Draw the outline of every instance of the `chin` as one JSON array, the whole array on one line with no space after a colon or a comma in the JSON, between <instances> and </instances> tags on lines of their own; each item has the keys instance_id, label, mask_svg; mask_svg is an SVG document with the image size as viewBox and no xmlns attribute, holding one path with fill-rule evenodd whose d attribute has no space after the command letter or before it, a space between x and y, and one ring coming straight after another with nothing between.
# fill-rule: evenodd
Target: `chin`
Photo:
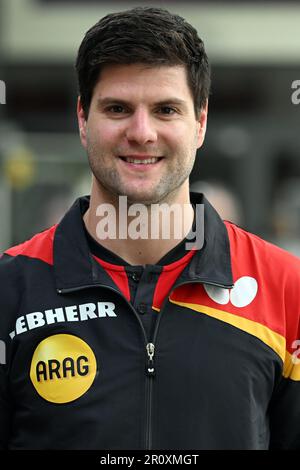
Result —
<instances>
[{"instance_id":1,"label":"chin","mask_svg":"<svg viewBox=\"0 0 300 470\"><path fill-rule=\"evenodd\" d=\"M131 204L137 203L147 205L154 204L159 202L161 198L159 195L151 193L152 194L139 193L131 194L133 193L128 193L126 194L128 203Z\"/></svg>"}]
</instances>

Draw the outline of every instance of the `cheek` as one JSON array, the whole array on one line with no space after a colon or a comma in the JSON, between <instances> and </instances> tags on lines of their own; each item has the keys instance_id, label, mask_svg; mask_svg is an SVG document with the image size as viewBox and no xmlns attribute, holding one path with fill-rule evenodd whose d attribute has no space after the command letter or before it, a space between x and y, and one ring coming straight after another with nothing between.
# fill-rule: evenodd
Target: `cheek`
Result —
<instances>
[{"instance_id":1,"label":"cheek","mask_svg":"<svg viewBox=\"0 0 300 470\"><path fill-rule=\"evenodd\" d=\"M120 126L104 121L97 120L97 122L90 122L88 128L88 136L89 140L100 145L104 146L108 146L116 142L116 140L120 139L121 133Z\"/></svg>"},{"instance_id":2,"label":"cheek","mask_svg":"<svg viewBox=\"0 0 300 470\"><path fill-rule=\"evenodd\" d=\"M98 127L98 131L102 138L106 140L116 139L120 134L120 126L116 125L111 125L106 123L102 125L99 125Z\"/></svg>"},{"instance_id":3,"label":"cheek","mask_svg":"<svg viewBox=\"0 0 300 470\"><path fill-rule=\"evenodd\" d=\"M190 122L190 126L178 126L174 129L173 129L172 133L169 137L169 142L173 142L172 143L173 148L178 150L179 152L184 154L188 154L197 148L198 140L198 133L196 128L194 124Z\"/></svg>"},{"instance_id":4,"label":"cheek","mask_svg":"<svg viewBox=\"0 0 300 470\"><path fill-rule=\"evenodd\" d=\"M158 133L160 140L165 142L171 147L175 147L173 148L185 146L187 141L188 141L188 137L187 137L190 133L190 129L189 129L185 126L180 125L180 123L176 124L164 129L161 129Z\"/></svg>"}]
</instances>

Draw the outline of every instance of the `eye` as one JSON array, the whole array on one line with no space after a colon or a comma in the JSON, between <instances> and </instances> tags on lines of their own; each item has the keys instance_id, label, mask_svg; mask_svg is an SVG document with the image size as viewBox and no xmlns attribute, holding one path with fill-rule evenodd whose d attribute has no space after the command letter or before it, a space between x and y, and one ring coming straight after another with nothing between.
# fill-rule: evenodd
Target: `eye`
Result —
<instances>
[{"instance_id":1,"label":"eye","mask_svg":"<svg viewBox=\"0 0 300 470\"><path fill-rule=\"evenodd\" d=\"M124 106L120 105L119 105L115 104L117 105L112 105L107 108L107 111L113 113L117 114L121 114L125 112L125 110Z\"/></svg>"},{"instance_id":2,"label":"eye","mask_svg":"<svg viewBox=\"0 0 300 470\"><path fill-rule=\"evenodd\" d=\"M169 106L163 106L159 108L159 112L162 114L167 115L171 115L176 113L177 112L176 109L173 108Z\"/></svg>"}]
</instances>

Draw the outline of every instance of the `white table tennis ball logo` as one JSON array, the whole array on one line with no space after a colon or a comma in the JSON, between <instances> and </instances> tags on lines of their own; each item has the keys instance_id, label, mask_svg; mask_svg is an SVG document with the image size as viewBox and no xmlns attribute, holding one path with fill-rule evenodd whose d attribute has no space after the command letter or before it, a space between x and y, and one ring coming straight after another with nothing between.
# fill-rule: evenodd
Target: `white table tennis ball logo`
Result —
<instances>
[{"instance_id":1,"label":"white table tennis ball logo","mask_svg":"<svg viewBox=\"0 0 300 470\"><path fill-rule=\"evenodd\" d=\"M257 294L258 288L258 284L256 280L252 277L247 276L243 276L236 281L233 288L231 290L209 285L204 285L205 290L208 296L214 301L219 304L224 305L230 301L236 307L244 307L250 304L255 298Z\"/></svg>"}]
</instances>

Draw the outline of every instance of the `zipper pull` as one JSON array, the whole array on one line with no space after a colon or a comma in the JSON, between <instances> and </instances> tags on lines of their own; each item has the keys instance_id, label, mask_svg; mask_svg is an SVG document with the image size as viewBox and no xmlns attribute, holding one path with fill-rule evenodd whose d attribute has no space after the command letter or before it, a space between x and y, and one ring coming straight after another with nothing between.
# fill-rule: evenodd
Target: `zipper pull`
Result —
<instances>
[{"instance_id":1,"label":"zipper pull","mask_svg":"<svg viewBox=\"0 0 300 470\"><path fill-rule=\"evenodd\" d=\"M155 376L154 361L153 357L154 357L155 346L153 343L149 343L146 345L146 349L148 357L148 362L146 368L147 375L151 376Z\"/></svg>"}]
</instances>

